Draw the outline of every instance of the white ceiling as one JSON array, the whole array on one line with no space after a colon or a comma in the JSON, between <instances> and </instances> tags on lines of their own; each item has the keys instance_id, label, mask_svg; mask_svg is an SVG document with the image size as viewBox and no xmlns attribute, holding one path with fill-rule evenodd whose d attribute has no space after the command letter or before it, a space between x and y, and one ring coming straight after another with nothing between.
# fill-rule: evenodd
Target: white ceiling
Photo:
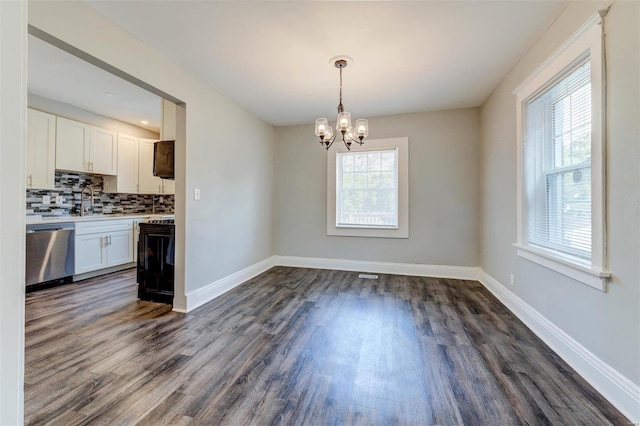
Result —
<instances>
[{"instance_id":1,"label":"white ceiling","mask_svg":"<svg viewBox=\"0 0 640 426\"><path fill-rule=\"evenodd\" d=\"M156 132L160 132L161 112L161 98L116 76L47 43L33 36L28 37L28 92L40 96L75 106L99 114L113 118ZM142 124L141 120L146 120L149 124ZM112 93L109 97L104 93Z\"/></svg>"},{"instance_id":2,"label":"white ceiling","mask_svg":"<svg viewBox=\"0 0 640 426\"><path fill-rule=\"evenodd\" d=\"M331 2L159 1L106 1L84 0L93 8L157 51L273 125L307 124L319 116L334 117L338 100L338 71L327 62L336 55L349 55L355 62L344 70L344 105L354 118L360 117L479 106L510 70L566 7L566 2L550 1Z\"/></svg>"}]
</instances>

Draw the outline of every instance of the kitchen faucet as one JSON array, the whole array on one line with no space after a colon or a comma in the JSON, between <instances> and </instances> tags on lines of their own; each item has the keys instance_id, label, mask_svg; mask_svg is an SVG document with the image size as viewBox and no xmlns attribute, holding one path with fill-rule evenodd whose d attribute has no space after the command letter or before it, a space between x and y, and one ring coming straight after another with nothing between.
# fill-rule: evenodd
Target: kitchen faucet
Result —
<instances>
[{"instance_id":1,"label":"kitchen faucet","mask_svg":"<svg viewBox=\"0 0 640 426\"><path fill-rule=\"evenodd\" d=\"M90 208L92 213L93 213L94 203L94 188L91 186L87 184L82 188L81 195L80 216L84 216L86 211L85 208L85 190L88 189L90 190Z\"/></svg>"}]
</instances>

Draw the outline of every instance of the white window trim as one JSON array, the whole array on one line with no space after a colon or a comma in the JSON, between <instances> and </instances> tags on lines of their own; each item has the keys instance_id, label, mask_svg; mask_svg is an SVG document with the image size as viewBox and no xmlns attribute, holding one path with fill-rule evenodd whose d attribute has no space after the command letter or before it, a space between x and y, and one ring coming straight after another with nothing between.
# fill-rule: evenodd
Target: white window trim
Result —
<instances>
[{"instance_id":1,"label":"white window trim","mask_svg":"<svg viewBox=\"0 0 640 426\"><path fill-rule=\"evenodd\" d=\"M351 148L351 152L397 149L398 179L398 228L382 228L354 226L336 226L336 175L337 153L349 151L343 144L338 145L336 150L328 151L327 162L327 235L340 236L395 238L409 238L409 194L408 153L409 149L407 137L395 138L368 140L362 146L353 144Z\"/></svg>"},{"instance_id":2,"label":"white window trim","mask_svg":"<svg viewBox=\"0 0 640 426\"><path fill-rule=\"evenodd\" d=\"M517 202L518 220L517 241L514 245L517 249L517 255L581 282L599 290L606 291L608 281L611 275L607 270L606 259L606 252L605 165L605 90L604 23L603 19L607 11L598 12L591 18L522 83L513 92L517 98ZM588 52L591 59L592 112L591 179L592 223L592 255L590 264L585 264L583 260L528 244L526 231L527 219L524 185L524 152L523 145L524 103L545 89L555 77L574 64L577 59L584 56Z\"/></svg>"}]
</instances>

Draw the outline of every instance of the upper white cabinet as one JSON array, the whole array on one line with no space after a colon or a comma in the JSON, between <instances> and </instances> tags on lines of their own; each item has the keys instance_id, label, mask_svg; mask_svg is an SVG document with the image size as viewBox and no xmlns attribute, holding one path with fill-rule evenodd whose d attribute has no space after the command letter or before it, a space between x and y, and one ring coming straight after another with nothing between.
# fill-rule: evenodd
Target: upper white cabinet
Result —
<instances>
[{"instance_id":1,"label":"upper white cabinet","mask_svg":"<svg viewBox=\"0 0 640 426\"><path fill-rule=\"evenodd\" d=\"M138 193L139 175L139 138L118 133L117 164L117 176L104 176L104 191L111 193Z\"/></svg>"},{"instance_id":2,"label":"upper white cabinet","mask_svg":"<svg viewBox=\"0 0 640 426\"><path fill-rule=\"evenodd\" d=\"M63 170L81 172L85 172L89 171L89 126L85 124L59 117L57 117L56 140L56 157L55 168Z\"/></svg>"},{"instance_id":3,"label":"upper white cabinet","mask_svg":"<svg viewBox=\"0 0 640 426\"><path fill-rule=\"evenodd\" d=\"M44 189L54 189L56 144L56 116L31 109L28 110L27 149L27 188Z\"/></svg>"},{"instance_id":4,"label":"upper white cabinet","mask_svg":"<svg viewBox=\"0 0 640 426\"><path fill-rule=\"evenodd\" d=\"M118 133L113 131L90 126L90 171L94 173L108 175L116 175L117 171L118 157Z\"/></svg>"},{"instance_id":5,"label":"upper white cabinet","mask_svg":"<svg viewBox=\"0 0 640 426\"><path fill-rule=\"evenodd\" d=\"M146 194L162 194L162 179L153 175L154 144L155 140L139 138L139 145L138 169L139 173L139 193Z\"/></svg>"},{"instance_id":6,"label":"upper white cabinet","mask_svg":"<svg viewBox=\"0 0 640 426\"><path fill-rule=\"evenodd\" d=\"M100 128L71 120L57 117L56 136L56 169L79 172L87 172L114 176L117 172L117 153L118 147L117 132Z\"/></svg>"},{"instance_id":7,"label":"upper white cabinet","mask_svg":"<svg viewBox=\"0 0 640 426\"><path fill-rule=\"evenodd\" d=\"M161 179L162 181L162 194L167 194L171 195L175 194L175 182L174 180L166 179Z\"/></svg>"}]
</instances>

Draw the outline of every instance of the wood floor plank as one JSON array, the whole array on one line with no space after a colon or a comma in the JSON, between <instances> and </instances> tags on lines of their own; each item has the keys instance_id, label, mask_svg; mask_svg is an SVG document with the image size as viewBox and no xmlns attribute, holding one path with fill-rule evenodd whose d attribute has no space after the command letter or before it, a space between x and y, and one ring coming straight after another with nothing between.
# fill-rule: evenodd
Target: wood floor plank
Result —
<instances>
[{"instance_id":1,"label":"wood floor plank","mask_svg":"<svg viewBox=\"0 0 640 426\"><path fill-rule=\"evenodd\" d=\"M399 424L424 425L627 425L628 421L477 282L472 281L379 274L378 280L359 278L357 272L275 267L190 313L173 313L169 305L137 301L134 269L26 295L25 424L256 425L376 425Z\"/></svg>"}]
</instances>

